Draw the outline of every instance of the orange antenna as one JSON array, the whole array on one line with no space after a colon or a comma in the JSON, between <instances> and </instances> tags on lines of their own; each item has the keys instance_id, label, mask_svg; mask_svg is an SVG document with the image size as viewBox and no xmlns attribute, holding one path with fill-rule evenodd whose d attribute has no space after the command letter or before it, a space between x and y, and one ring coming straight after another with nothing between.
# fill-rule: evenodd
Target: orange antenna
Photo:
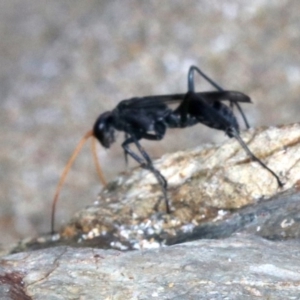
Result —
<instances>
[{"instance_id":1,"label":"orange antenna","mask_svg":"<svg viewBox=\"0 0 300 300\"><path fill-rule=\"evenodd\" d=\"M91 144L92 152L96 166L96 168L100 181L104 187L105 185L106 187L107 183L105 179L100 165L99 162L97 155L96 146L97 139L94 136L91 141L92 141Z\"/></svg>"},{"instance_id":2,"label":"orange antenna","mask_svg":"<svg viewBox=\"0 0 300 300\"><path fill-rule=\"evenodd\" d=\"M89 138L93 136L93 131L91 130L87 132L79 142L65 167L61 176L58 184L56 190L52 204L51 224L51 231L52 235L54 233L55 215L56 203L57 203L60 192L65 180L68 173L77 156L85 143L88 139Z\"/></svg>"}]
</instances>

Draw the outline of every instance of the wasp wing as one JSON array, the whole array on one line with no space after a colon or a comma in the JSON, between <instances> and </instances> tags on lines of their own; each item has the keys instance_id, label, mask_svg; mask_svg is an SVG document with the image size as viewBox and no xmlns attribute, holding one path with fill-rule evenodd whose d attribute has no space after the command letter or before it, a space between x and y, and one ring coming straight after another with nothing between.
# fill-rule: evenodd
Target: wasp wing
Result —
<instances>
[{"instance_id":1,"label":"wasp wing","mask_svg":"<svg viewBox=\"0 0 300 300\"><path fill-rule=\"evenodd\" d=\"M186 94L168 94L166 95L159 95L139 97L124 100L119 103L118 107L124 109L143 108L158 107L162 107L166 104L172 104L180 102L185 98ZM235 103L239 102L242 103L251 103L250 97L243 93L236 91L213 91L209 92L202 92L194 93L203 100L208 102L223 101L227 101Z\"/></svg>"}]
</instances>

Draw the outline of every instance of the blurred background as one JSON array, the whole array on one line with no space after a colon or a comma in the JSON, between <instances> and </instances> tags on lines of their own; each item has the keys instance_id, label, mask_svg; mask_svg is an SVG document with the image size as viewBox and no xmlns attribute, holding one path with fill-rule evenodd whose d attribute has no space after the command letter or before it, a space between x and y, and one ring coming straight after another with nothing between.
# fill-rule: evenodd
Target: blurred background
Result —
<instances>
[{"instance_id":1,"label":"blurred background","mask_svg":"<svg viewBox=\"0 0 300 300\"><path fill-rule=\"evenodd\" d=\"M0 118L1 122L0 135L1 140L0 157L0 209L1 248L22 238L50 231L50 208L55 188L63 168L78 141L93 125L99 114L114 107L121 100L135 96L185 92L187 88L187 70L192 63L198 66L224 88L242 91L251 96L254 104L243 106L252 126L271 125L299 121L300 67L300 2L296 0L210 1L111 0L107 1L89 0L2 0L0 6ZM90 145L86 145L69 174L58 204L57 217L57 227L67 221L75 211L94 202L101 187L95 170L90 150ZM164 153L188 148L207 142L217 142L227 139L224 134L200 125L193 128L169 131L163 141L142 143L153 158L159 157ZM98 149L99 158L108 181L125 169L124 157L120 145L124 138L120 132L118 140L110 150ZM201 80L197 81L197 90L213 89Z\"/></svg>"}]
</instances>

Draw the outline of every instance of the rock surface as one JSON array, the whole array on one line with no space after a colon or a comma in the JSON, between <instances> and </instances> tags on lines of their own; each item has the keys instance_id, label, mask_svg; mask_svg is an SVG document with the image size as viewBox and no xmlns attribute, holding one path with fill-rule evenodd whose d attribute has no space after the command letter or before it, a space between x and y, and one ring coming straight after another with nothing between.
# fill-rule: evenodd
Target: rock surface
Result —
<instances>
[{"instance_id":1,"label":"rock surface","mask_svg":"<svg viewBox=\"0 0 300 300\"><path fill-rule=\"evenodd\" d=\"M98 299L193 299L300 299L300 241L276 242L267 241L259 237L238 235L230 238L217 240L202 240L163 248L141 251L121 252L114 250L104 250L89 248L58 247L35 251L28 253L21 253L2 258L0 262L0 299L7 299Z\"/></svg>"},{"instance_id":2,"label":"rock surface","mask_svg":"<svg viewBox=\"0 0 300 300\"><path fill-rule=\"evenodd\" d=\"M173 209L172 214L166 214L163 200L157 210L153 209L161 199L162 192L153 175L148 171L137 168L130 173L118 177L101 192L97 203L78 212L67 225L61 228L56 236L44 236L20 244L13 252L29 249L35 249L58 245L68 245L83 247L113 248L123 250L153 248L201 238L221 238L230 236L232 233L247 230L271 239L280 239L295 238L299 237L298 211L300 162L300 125L296 123L279 127L262 128L245 132L241 135L252 151L280 176L281 180L285 183L283 188L279 188L276 181L272 175L255 162L252 162L237 142L232 139L219 146L207 145L190 150L165 155L155 164L169 182L169 195Z\"/></svg>"},{"instance_id":3,"label":"rock surface","mask_svg":"<svg viewBox=\"0 0 300 300\"><path fill-rule=\"evenodd\" d=\"M242 135L251 150L279 175L286 185L279 190L274 177L250 160L235 141L229 140L220 147L208 145L188 151L164 155L156 164L170 183L170 197L174 210L170 215L165 214L162 203L155 212L155 204L160 198L160 189L147 171L137 168L129 174L121 175L101 192L98 203L77 213L72 220L55 235L46 235L21 242L12 252L21 252L3 257L0 261L0 299L7 299L256 299L298 299L300 295L300 256L299 252L300 222L299 146L300 134L300 124L250 130ZM136 249L140 251L127 251Z\"/></svg>"}]
</instances>

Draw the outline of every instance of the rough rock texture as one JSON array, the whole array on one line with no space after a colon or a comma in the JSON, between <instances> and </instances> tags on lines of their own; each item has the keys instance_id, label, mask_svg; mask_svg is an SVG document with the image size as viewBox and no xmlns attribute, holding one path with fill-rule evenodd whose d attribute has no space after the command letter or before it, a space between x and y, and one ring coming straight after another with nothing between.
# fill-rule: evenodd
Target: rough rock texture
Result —
<instances>
[{"instance_id":1,"label":"rough rock texture","mask_svg":"<svg viewBox=\"0 0 300 300\"><path fill-rule=\"evenodd\" d=\"M285 185L280 189L272 175L255 162L252 162L237 142L232 139L220 146L207 145L187 151L164 155L155 165L169 181L169 194L173 209L172 214L166 214L163 200L156 211L155 205L161 200L162 192L153 175L147 171L137 168L128 174L119 176L102 191L96 204L78 212L66 226L62 227L56 236L42 236L36 239L21 242L12 252L58 245L89 246L101 248L113 248L123 250L141 249L157 247L203 238L221 238L230 236L232 233L246 230L271 239L299 238L298 213L299 209L300 139L300 127L298 123L279 127L262 128L245 132L242 136L252 151L280 176Z\"/></svg>"},{"instance_id":2,"label":"rough rock texture","mask_svg":"<svg viewBox=\"0 0 300 300\"><path fill-rule=\"evenodd\" d=\"M298 299L300 295L300 256L299 252L300 222L299 146L300 124L282 126L252 130L242 135L252 151L277 173L286 184L279 190L274 178L259 166L251 161L235 141L229 140L220 147L208 145L193 150L165 155L156 164L170 183L169 195L174 211L167 216L162 203L155 212L154 207L161 197L161 192L152 175L140 168L118 178L102 191L96 204L77 213L72 220L55 235L46 235L23 241L11 252L21 252L4 257L0 261L0 299L199 299ZM40 248L46 249L31 251Z\"/></svg>"},{"instance_id":3,"label":"rough rock texture","mask_svg":"<svg viewBox=\"0 0 300 300\"><path fill-rule=\"evenodd\" d=\"M300 262L299 241L279 242L271 242L258 237L236 236L227 239L215 240L204 240L162 248L142 251L123 252L85 248L58 247L26 253L21 253L2 258L0 262L0 295L0 299L92 299L140 299L274 299L300 299Z\"/></svg>"}]
</instances>

